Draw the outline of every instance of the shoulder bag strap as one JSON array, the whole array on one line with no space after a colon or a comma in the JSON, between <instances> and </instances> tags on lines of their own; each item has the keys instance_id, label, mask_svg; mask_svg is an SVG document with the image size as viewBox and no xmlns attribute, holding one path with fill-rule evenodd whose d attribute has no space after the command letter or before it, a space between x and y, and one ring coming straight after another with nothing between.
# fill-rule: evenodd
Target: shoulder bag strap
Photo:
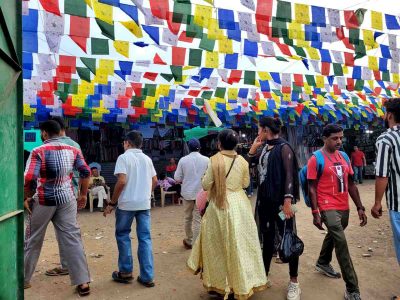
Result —
<instances>
[{"instance_id":1,"label":"shoulder bag strap","mask_svg":"<svg viewBox=\"0 0 400 300\"><path fill-rule=\"evenodd\" d=\"M234 157L228 172L226 176L226 179L228 177L230 173L236 158L236 156Z\"/></svg>"}]
</instances>

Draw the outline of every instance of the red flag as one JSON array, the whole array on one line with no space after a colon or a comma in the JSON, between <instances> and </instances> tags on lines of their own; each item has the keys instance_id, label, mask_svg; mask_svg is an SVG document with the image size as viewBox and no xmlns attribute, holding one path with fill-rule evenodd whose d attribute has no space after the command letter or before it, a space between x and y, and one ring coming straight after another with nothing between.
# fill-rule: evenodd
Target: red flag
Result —
<instances>
[{"instance_id":1,"label":"red flag","mask_svg":"<svg viewBox=\"0 0 400 300\"><path fill-rule=\"evenodd\" d=\"M162 60L160 56L156 53L153 59L153 63L156 64L163 65L167 65L167 63Z\"/></svg>"},{"instance_id":2,"label":"red flag","mask_svg":"<svg viewBox=\"0 0 400 300\"><path fill-rule=\"evenodd\" d=\"M182 66L185 64L185 60L186 48L176 47L172 47L172 65L178 66Z\"/></svg>"},{"instance_id":3,"label":"red flag","mask_svg":"<svg viewBox=\"0 0 400 300\"><path fill-rule=\"evenodd\" d=\"M154 16L159 18L167 20L169 17L169 0L149 0L150 4L151 11Z\"/></svg>"},{"instance_id":4,"label":"red flag","mask_svg":"<svg viewBox=\"0 0 400 300\"><path fill-rule=\"evenodd\" d=\"M357 17L354 11L349 10L345 10L344 13L345 24L347 28L359 28L359 25Z\"/></svg>"},{"instance_id":5,"label":"red flag","mask_svg":"<svg viewBox=\"0 0 400 300\"><path fill-rule=\"evenodd\" d=\"M45 11L52 13L56 15L61 16L59 8L59 5L58 0L39 0Z\"/></svg>"},{"instance_id":6,"label":"red flag","mask_svg":"<svg viewBox=\"0 0 400 300\"><path fill-rule=\"evenodd\" d=\"M373 71L375 79L376 80L381 80L381 73L378 69L377 71Z\"/></svg>"},{"instance_id":7,"label":"red flag","mask_svg":"<svg viewBox=\"0 0 400 300\"><path fill-rule=\"evenodd\" d=\"M131 87L132 87L136 97L141 97L142 93L142 84L140 83L131 83Z\"/></svg>"},{"instance_id":8,"label":"red flag","mask_svg":"<svg viewBox=\"0 0 400 300\"><path fill-rule=\"evenodd\" d=\"M189 95L195 97L197 97L199 95L200 91L201 90L190 90L188 94Z\"/></svg>"},{"instance_id":9,"label":"red flag","mask_svg":"<svg viewBox=\"0 0 400 300\"><path fill-rule=\"evenodd\" d=\"M340 90L337 84L334 84L333 87L335 96L336 95L341 95L341 88Z\"/></svg>"},{"instance_id":10,"label":"red flag","mask_svg":"<svg viewBox=\"0 0 400 300\"><path fill-rule=\"evenodd\" d=\"M329 76L331 63L327 62L322 62L321 65L321 74L324 75Z\"/></svg>"},{"instance_id":11,"label":"red flag","mask_svg":"<svg viewBox=\"0 0 400 300\"><path fill-rule=\"evenodd\" d=\"M173 14L174 13L170 12L167 21L169 30L176 35L179 33L181 25L181 23L177 23L173 22Z\"/></svg>"},{"instance_id":12,"label":"red flag","mask_svg":"<svg viewBox=\"0 0 400 300\"><path fill-rule=\"evenodd\" d=\"M282 88L282 93L288 94L291 93L291 87L289 86L285 86L283 87Z\"/></svg>"},{"instance_id":13,"label":"red flag","mask_svg":"<svg viewBox=\"0 0 400 300\"><path fill-rule=\"evenodd\" d=\"M278 43L277 46L278 46L280 50L283 54L291 57L292 55L290 51L289 46L285 44Z\"/></svg>"},{"instance_id":14,"label":"red flag","mask_svg":"<svg viewBox=\"0 0 400 300\"><path fill-rule=\"evenodd\" d=\"M70 35L70 38L83 50L86 54L87 50L87 38L85 37L76 36Z\"/></svg>"},{"instance_id":15,"label":"red flag","mask_svg":"<svg viewBox=\"0 0 400 300\"><path fill-rule=\"evenodd\" d=\"M354 79L352 78L347 78L347 90L350 91L354 91Z\"/></svg>"},{"instance_id":16,"label":"red flag","mask_svg":"<svg viewBox=\"0 0 400 300\"><path fill-rule=\"evenodd\" d=\"M304 86L303 77L303 75L301 74L294 74L294 81L295 85L299 87Z\"/></svg>"},{"instance_id":17,"label":"red flag","mask_svg":"<svg viewBox=\"0 0 400 300\"><path fill-rule=\"evenodd\" d=\"M271 33L271 29L269 25L270 21L271 21L272 11L273 0L258 0L257 2L256 15L255 15L257 27L257 32L265 34L269 36Z\"/></svg>"},{"instance_id":18,"label":"red flag","mask_svg":"<svg viewBox=\"0 0 400 300\"><path fill-rule=\"evenodd\" d=\"M179 37L179 41L187 42L188 43L192 43L194 38L192 37L188 37L186 33L186 31L182 31L182 32Z\"/></svg>"},{"instance_id":19,"label":"red flag","mask_svg":"<svg viewBox=\"0 0 400 300\"><path fill-rule=\"evenodd\" d=\"M232 70L229 77L227 82L230 84L235 83L239 83L241 79L242 71L240 70Z\"/></svg>"},{"instance_id":20,"label":"red flag","mask_svg":"<svg viewBox=\"0 0 400 300\"><path fill-rule=\"evenodd\" d=\"M348 52L344 52L345 64L347 66L354 66L354 57L352 53Z\"/></svg>"},{"instance_id":21,"label":"red flag","mask_svg":"<svg viewBox=\"0 0 400 300\"><path fill-rule=\"evenodd\" d=\"M157 78L158 74L159 73L147 72L143 75L143 77L152 81L153 81Z\"/></svg>"}]
</instances>

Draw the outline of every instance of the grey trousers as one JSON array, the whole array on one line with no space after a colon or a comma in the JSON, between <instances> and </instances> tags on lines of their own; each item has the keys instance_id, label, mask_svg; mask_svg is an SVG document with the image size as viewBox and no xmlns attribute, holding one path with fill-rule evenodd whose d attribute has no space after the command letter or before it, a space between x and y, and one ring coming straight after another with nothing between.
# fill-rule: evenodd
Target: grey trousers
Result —
<instances>
[{"instance_id":1,"label":"grey trousers","mask_svg":"<svg viewBox=\"0 0 400 300\"><path fill-rule=\"evenodd\" d=\"M75 200L59 206L46 206L40 205L36 200L33 206L27 230L24 251L24 261L25 283L29 283L34 272L39 258L47 227L50 221L53 223L56 233L57 240L62 260L65 260L69 270L71 282L72 285L78 285L90 282L90 276L86 258L81 238L80 229L77 223L77 202Z\"/></svg>"},{"instance_id":2,"label":"grey trousers","mask_svg":"<svg viewBox=\"0 0 400 300\"><path fill-rule=\"evenodd\" d=\"M195 242L199 234L201 225L201 218L200 214L196 205L196 201L194 200L185 200L183 201L185 216L185 230L186 236L185 241L190 245L194 245Z\"/></svg>"}]
</instances>

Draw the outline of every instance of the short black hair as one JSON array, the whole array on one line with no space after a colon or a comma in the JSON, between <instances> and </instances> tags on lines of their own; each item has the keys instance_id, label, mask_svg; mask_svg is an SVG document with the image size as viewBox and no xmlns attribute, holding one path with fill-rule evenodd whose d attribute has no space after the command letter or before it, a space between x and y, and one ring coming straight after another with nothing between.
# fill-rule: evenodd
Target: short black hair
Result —
<instances>
[{"instance_id":1,"label":"short black hair","mask_svg":"<svg viewBox=\"0 0 400 300\"><path fill-rule=\"evenodd\" d=\"M165 172L161 172L159 176L160 181L161 180L164 180L166 177L166 173Z\"/></svg>"},{"instance_id":2,"label":"short black hair","mask_svg":"<svg viewBox=\"0 0 400 300\"><path fill-rule=\"evenodd\" d=\"M51 136L59 135L61 130L60 126L57 121L49 120L48 121L42 122L39 126L39 128L40 130L45 132Z\"/></svg>"},{"instance_id":3,"label":"short black hair","mask_svg":"<svg viewBox=\"0 0 400 300\"><path fill-rule=\"evenodd\" d=\"M98 168L94 166L90 168L92 169L91 170L97 169L95 170L99 169Z\"/></svg>"},{"instance_id":4,"label":"short black hair","mask_svg":"<svg viewBox=\"0 0 400 300\"><path fill-rule=\"evenodd\" d=\"M239 139L238 135L234 130L230 129L223 129L218 135L218 139L221 145L224 150L233 150L237 145L239 141Z\"/></svg>"},{"instance_id":5,"label":"short black hair","mask_svg":"<svg viewBox=\"0 0 400 300\"><path fill-rule=\"evenodd\" d=\"M279 134L281 130L282 125L283 125L281 120L278 118L266 117L264 116L260 118L259 122L259 126L263 128L269 127L268 128L275 134Z\"/></svg>"},{"instance_id":6,"label":"short black hair","mask_svg":"<svg viewBox=\"0 0 400 300\"><path fill-rule=\"evenodd\" d=\"M141 148L143 143L143 137L141 132L134 130L127 133L124 138L124 141L127 141L132 146L136 148Z\"/></svg>"},{"instance_id":7,"label":"short black hair","mask_svg":"<svg viewBox=\"0 0 400 300\"><path fill-rule=\"evenodd\" d=\"M386 109L387 112L393 113L396 124L400 122L400 98L392 98L388 100L387 100L384 105Z\"/></svg>"},{"instance_id":8,"label":"short black hair","mask_svg":"<svg viewBox=\"0 0 400 300\"><path fill-rule=\"evenodd\" d=\"M325 137L330 137L331 134L338 133L343 131L343 129L340 125L336 124L327 124L323 129L322 136Z\"/></svg>"},{"instance_id":9,"label":"short black hair","mask_svg":"<svg viewBox=\"0 0 400 300\"><path fill-rule=\"evenodd\" d=\"M59 116L53 116L48 120L52 120L56 122L60 125L61 130L65 130L66 128L65 122L63 118Z\"/></svg>"}]
</instances>

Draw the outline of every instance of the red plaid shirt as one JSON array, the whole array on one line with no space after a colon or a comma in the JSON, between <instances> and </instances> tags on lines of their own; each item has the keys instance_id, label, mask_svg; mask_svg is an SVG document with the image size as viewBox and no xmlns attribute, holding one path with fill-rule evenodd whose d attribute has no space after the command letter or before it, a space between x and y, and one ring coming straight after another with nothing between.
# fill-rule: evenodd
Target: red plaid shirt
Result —
<instances>
[{"instance_id":1,"label":"red plaid shirt","mask_svg":"<svg viewBox=\"0 0 400 300\"><path fill-rule=\"evenodd\" d=\"M74 147L62 143L62 139L54 138L48 140L41 146L34 149L31 153L27 162L24 177L25 179L24 188L26 192L35 190L40 204L47 206L57 206L75 200L72 182L73 169L78 169L80 178L86 178L90 176L90 170L84 159L81 151Z\"/></svg>"}]
</instances>

